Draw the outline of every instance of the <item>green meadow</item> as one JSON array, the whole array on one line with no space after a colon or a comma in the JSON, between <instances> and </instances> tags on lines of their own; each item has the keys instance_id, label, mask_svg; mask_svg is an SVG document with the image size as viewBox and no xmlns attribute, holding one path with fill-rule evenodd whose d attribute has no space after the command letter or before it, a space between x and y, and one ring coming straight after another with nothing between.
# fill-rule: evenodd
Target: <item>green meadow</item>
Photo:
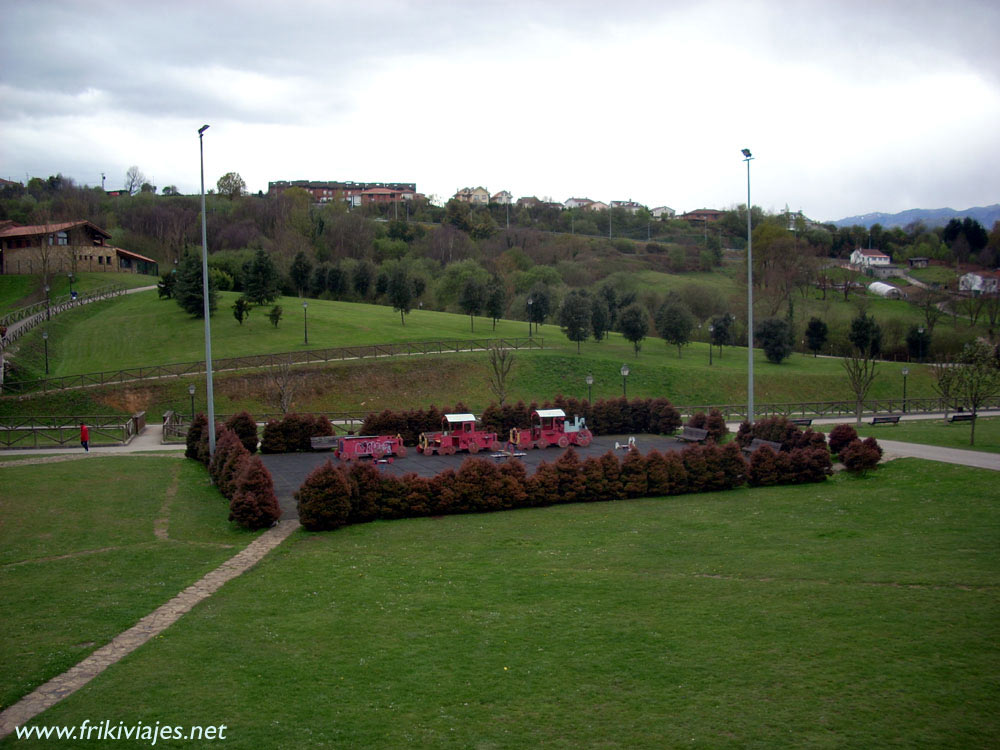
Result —
<instances>
[{"instance_id":1,"label":"green meadow","mask_svg":"<svg viewBox=\"0 0 1000 750\"><path fill-rule=\"evenodd\" d=\"M226 747L657 748L887 747L993 748L999 735L997 671L1000 667L1000 528L993 472L900 459L861 479L841 474L824 484L365 524L325 534L296 533L252 570L232 581L157 638L36 719L38 725L80 725L84 720L181 725L227 725ZM5 566L20 632L46 620L36 603L67 613L68 642L99 640L121 623L80 605L74 586L31 593L63 571L49 561L49 575L34 582L31 566ZM32 534L14 557L40 556L81 547L75 533L56 515L51 542ZM32 640L20 635L4 646L9 654L40 650L57 635L44 626ZM218 523L224 512L204 497L216 520L203 519L213 539L235 541ZM139 562L124 560L118 577L150 581ZM46 673L33 653L22 657L31 675ZM165 600L177 584L155 587L150 599ZM132 530L101 541L140 542ZM7 680L15 695L33 680ZM186 747L184 742L162 741L157 746Z\"/></svg>"}]
</instances>

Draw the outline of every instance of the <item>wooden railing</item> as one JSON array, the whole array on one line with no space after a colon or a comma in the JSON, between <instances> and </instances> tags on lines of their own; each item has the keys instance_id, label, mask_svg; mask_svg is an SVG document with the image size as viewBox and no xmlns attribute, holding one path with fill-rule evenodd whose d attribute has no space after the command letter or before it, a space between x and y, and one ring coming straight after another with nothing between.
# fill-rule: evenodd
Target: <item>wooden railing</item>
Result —
<instances>
[{"instance_id":1,"label":"wooden railing","mask_svg":"<svg viewBox=\"0 0 1000 750\"><path fill-rule=\"evenodd\" d=\"M20 417L0 417L0 445L4 448L55 448L78 443L80 438L80 424L87 424L90 436L90 442L95 445L108 444L127 445L145 426L145 411L130 416L118 415L44 416L32 415Z\"/></svg>"},{"instance_id":2,"label":"wooden railing","mask_svg":"<svg viewBox=\"0 0 1000 750\"><path fill-rule=\"evenodd\" d=\"M217 359L213 360L213 372L362 359L409 356L434 355L484 350L494 344L506 349L539 349L543 347L542 337L515 338L444 340L424 342L406 342L330 348ZM145 366L21 382L9 381L3 385L5 394L18 394L75 389L151 379L178 377L206 372L204 359L190 362Z\"/></svg>"},{"instance_id":3,"label":"wooden railing","mask_svg":"<svg viewBox=\"0 0 1000 750\"><path fill-rule=\"evenodd\" d=\"M74 299L70 294L61 295L14 310L0 318L0 329L7 329L0 342L0 348L5 347L43 321L54 315L87 303L122 295L128 290L123 284L113 284L79 294Z\"/></svg>"}]
</instances>

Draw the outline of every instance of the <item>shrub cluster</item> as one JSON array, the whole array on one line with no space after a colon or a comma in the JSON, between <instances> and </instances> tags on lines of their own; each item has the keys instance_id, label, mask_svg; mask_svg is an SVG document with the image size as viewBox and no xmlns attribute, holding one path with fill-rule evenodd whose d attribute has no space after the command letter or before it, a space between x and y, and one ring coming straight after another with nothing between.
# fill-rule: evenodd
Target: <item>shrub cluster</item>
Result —
<instances>
[{"instance_id":1,"label":"shrub cluster","mask_svg":"<svg viewBox=\"0 0 1000 750\"><path fill-rule=\"evenodd\" d=\"M334 434L333 425L324 415L300 415L295 413L286 415L280 420L269 420L264 428L260 446L261 453L282 453L300 451L307 451L311 449L310 437L329 436Z\"/></svg>"},{"instance_id":2,"label":"shrub cluster","mask_svg":"<svg viewBox=\"0 0 1000 750\"><path fill-rule=\"evenodd\" d=\"M769 446L761 446L751 455L749 463L748 482L752 487L822 482L833 472L829 451L824 447L814 447L810 446L775 452Z\"/></svg>"},{"instance_id":3,"label":"shrub cluster","mask_svg":"<svg viewBox=\"0 0 1000 750\"><path fill-rule=\"evenodd\" d=\"M831 431L828 438L830 451L834 454L839 454L841 450L853 441L858 440L858 435L854 427L848 424L841 424L835 426Z\"/></svg>"},{"instance_id":4,"label":"shrub cluster","mask_svg":"<svg viewBox=\"0 0 1000 750\"><path fill-rule=\"evenodd\" d=\"M870 437L864 440L854 439L839 451L839 458L847 470L857 474L863 474L876 467L883 455L883 451L874 438Z\"/></svg>"},{"instance_id":5,"label":"shrub cluster","mask_svg":"<svg viewBox=\"0 0 1000 750\"><path fill-rule=\"evenodd\" d=\"M784 417L773 417L755 421L752 425L746 422L741 423L736 436L736 442L743 448L749 447L755 438L780 443L782 452L788 452L798 448L827 448L825 434L821 432L816 432L809 428L803 431L796 425Z\"/></svg>"},{"instance_id":6,"label":"shrub cluster","mask_svg":"<svg viewBox=\"0 0 1000 750\"><path fill-rule=\"evenodd\" d=\"M540 405L536 402L499 405L493 403L483 411L481 421L485 429L496 432L503 439L512 428L525 428L531 424L530 413L537 409L562 408L570 419L575 416L585 417L589 430L595 434L673 434L681 424L680 415L667 399L634 399L630 401L624 398L601 400L593 404L587 401L558 395L553 401L547 401ZM400 434L406 444L415 444L420 433L440 430L444 413L462 413L470 411L468 407L460 403L451 410L443 411L432 405L429 410L386 411L368 415L362 427L363 434Z\"/></svg>"},{"instance_id":7,"label":"shrub cluster","mask_svg":"<svg viewBox=\"0 0 1000 750\"><path fill-rule=\"evenodd\" d=\"M712 442L720 442L723 437L728 434L729 430L724 417L718 409L712 409L707 416L704 412L696 412L689 419L687 425L689 427L707 430L708 435L707 439Z\"/></svg>"},{"instance_id":8,"label":"shrub cluster","mask_svg":"<svg viewBox=\"0 0 1000 750\"><path fill-rule=\"evenodd\" d=\"M244 447L252 454L257 452L259 438L257 425L256 421L248 411L243 411L232 416L225 422L224 426L235 433Z\"/></svg>"},{"instance_id":9,"label":"shrub cluster","mask_svg":"<svg viewBox=\"0 0 1000 750\"><path fill-rule=\"evenodd\" d=\"M269 527L280 518L281 512L274 490L272 477L259 457L251 454L235 431L216 424L216 451L209 459L207 418L200 413L193 422L187 435L188 455L205 463L213 480L221 492L230 502L229 520L252 530Z\"/></svg>"},{"instance_id":10,"label":"shrub cluster","mask_svg":"<svg viewBox=\"0 0 1000 750\"><path fill-rule=\"evenodd\" d=\"M529 478L521 461L513 461L500 465L484 458L467 458L457 471L448 469L429 479L412 473L400 477L382 473L369 463L357 463L346 466L328 461L310 474L296 493L300 521L306 529L319 531L379 519L485 512L577 502L590 502L730 489L743 485L747 477L747 465L735 443L723 447L713 444L689 446L682 451L662 454L654 450L644 457L634 448L621 461L611 452L581 461L573 447L568 449L553 463L543 462Z\"/></svg>"}]
</instances>

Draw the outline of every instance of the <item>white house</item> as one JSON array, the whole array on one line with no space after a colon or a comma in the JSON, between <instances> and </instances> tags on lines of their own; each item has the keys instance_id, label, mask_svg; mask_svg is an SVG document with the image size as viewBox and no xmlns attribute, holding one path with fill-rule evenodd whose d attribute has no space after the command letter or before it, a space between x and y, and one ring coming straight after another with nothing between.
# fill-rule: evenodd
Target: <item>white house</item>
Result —
<instances>
[{"instance_id":1,"label":"white house","mask_svg":"<svg viewBox=\"0 0 1000 750\"><path fill-rule=\"evenodd\" d=\"M567 209L586 208L592 205L594 201L588 198L568 198L562 205Z\"/></svg>"},{"instance_id":2,"label":"white house","mask_svg":"<svg viewBox=\"0 0 1000 750\"><path fill-rule=\"evenodd\" d=\"M889 256L877 250L869 249L856 249L851 253L850 260L851 265L859 268L863 268L879 266L886 266L890 265L891 260Z\"/></svg>"},{"instance_id":3,"label":"white house","mask_svg":"<svg viewBox=\"0 0 1000 750\"><path fill-rule=\"evenodd\" d=\"M609 210L609 205L600 201L595 201L591 203L585 208L595 211L604 210Z\"/></svg>"},{"instance_id":4,"label":"white house","mask_svg":"<svg viewBox=\"0 0 1000 750\"><path fill-rule=\"evenodd\" d=\"M995 294L1000 288L1000 275L996 272L969 272L959 277L959 290L972 292L974 295L985 294Z\"/></svg>"},{"instance_id":5,"label":"white house","mask_svg":"<svg viewBox=\"0 0 1000 750\"><path fill-rule=\"evenodd\" d=\"M490 202L494 204L505 205L513 204L513 196L509 191L503 190L491 196Z\"/></svg>"},{"instance_id":6,"label":"white house","mask_svg":"<svg viewBox=\"0 0 1000 750\"><path fill-rule=\"evenodd\" d=\"M655 218L665 218L670 219L675 217L676 211L668 206L661 206L652 209L650 213Z\"/></svg>"}]
</instances>

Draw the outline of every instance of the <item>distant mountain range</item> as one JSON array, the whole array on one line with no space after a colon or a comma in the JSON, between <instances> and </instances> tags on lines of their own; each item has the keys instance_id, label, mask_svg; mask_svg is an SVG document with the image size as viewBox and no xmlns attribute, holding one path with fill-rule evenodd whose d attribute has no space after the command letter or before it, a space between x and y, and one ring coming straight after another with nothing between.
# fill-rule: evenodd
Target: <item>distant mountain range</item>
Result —
<instances>
[{"instance_id":1,"label":"distant mountain range","mask_svg":"<svg viewBox=\"0 0 1000 750\"><path fill-rule=\"evenodd\" d=\"M868 228L875 224L880 224L883 228L904 227L921 220L928 228L946 225L952 218L962 219L969 217L976 220L989 231L1000 218L1000 203L984 207L976 207L958 211L950 208L932 209L912 209L894 214L890 214L878 212L844 218L830 223L838 227L859 225Z\"/></svg>"}]
</instances>

